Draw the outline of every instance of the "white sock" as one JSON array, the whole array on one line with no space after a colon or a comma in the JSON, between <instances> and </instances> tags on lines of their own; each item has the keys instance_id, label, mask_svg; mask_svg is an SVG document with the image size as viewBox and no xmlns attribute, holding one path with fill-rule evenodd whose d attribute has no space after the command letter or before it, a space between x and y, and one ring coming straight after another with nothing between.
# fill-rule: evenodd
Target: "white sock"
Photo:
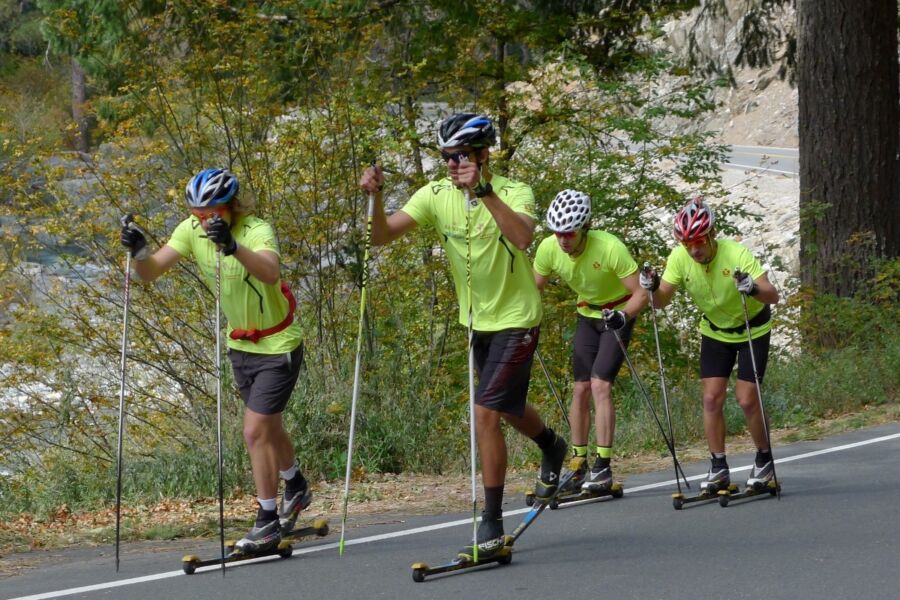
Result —
<instances>
[{"instance_id":1,"label":"white sock","mask_svg":"<svg viewBox=\"0 0 900 600\"><path fill-rule=\"evenodd\" d=\"M279 471L281 478L286 481L291 479L298 473L299 469L296 459L289 469L283 471Z\"/></svg>"},{"instance_id":2,"label":"white sock","mask_svg":"<svg viewBox=\"0 0 900 600\"><path fill-rule=\"evenodd\" d=\"M258 501L262 509L268 511L275 511L277 506L277 498L266 499L258 498Z\"/></svg>"}]
</instances>

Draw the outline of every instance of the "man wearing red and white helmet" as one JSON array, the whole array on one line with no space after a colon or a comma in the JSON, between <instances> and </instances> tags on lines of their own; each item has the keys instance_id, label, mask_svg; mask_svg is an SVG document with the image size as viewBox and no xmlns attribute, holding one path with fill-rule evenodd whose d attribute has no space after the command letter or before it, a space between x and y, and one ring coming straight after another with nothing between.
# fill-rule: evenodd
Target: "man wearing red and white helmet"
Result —
<instances>
[{"instance_id":1,"label":"man wearing red and white helmet","mask_svg":"<svg viewBox=\"0 0 900 600\"><path fill-rule=\"evenodd\" d=\"M768 483L774 472L757 393L741 297L744 293L749 317L750 333L760 383L765 372L768 354L771 325L770 305L779 302L779 293L769 281L762 266L746 247L736 241L716 238L714 213L701 197L695 197L676 215L672 233L679 244L670 254L661 280L653 271L640 273L640 286L654 293L655 308L662 308L669 303L678 287L684 287L702 313L701 330L700 374L703 386L703 407L704 427L711 455L711 468L700 489L712 494L730 486L730 476L725 453L725 420L723 411L728 381L736 361L738 366L735 396L744 413L750 433L757 447L755 464L747 484Z\"/></svg>"}]
</instances>

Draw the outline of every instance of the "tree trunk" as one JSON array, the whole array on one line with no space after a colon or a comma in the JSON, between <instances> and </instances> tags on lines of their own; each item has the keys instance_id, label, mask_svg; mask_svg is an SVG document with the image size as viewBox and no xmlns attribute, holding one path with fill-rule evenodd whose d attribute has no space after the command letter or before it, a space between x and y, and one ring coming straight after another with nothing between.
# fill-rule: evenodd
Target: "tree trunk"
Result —
<instances>
[{"instance_id":1,"label":"tree trunk","mask_svg":"<svg viewBox=\"0 0 900 600\"><path fill-rule=\"evenodd\" d=\"M73 119L77 126L77 134L75 140L75 149L81 152L87 152L89 148L89 126L84 110L86 99L86 79L84 70L76 58L72 57L71 62L72 92L72 113Z\"/></svg>"},{"instance_id":2,"label":"tree trunk","mask_svg":"<svg viewBox=\"0 0 900 600\"><path fill-rule=\"evenodd\" d=\"M873 259L898 257L900 205L898 166L900 107L898 92L897 0L799 0L797 11L801 240L801 283L817 292L850 297L871 274Z\"/></svg>"}]
</instances>

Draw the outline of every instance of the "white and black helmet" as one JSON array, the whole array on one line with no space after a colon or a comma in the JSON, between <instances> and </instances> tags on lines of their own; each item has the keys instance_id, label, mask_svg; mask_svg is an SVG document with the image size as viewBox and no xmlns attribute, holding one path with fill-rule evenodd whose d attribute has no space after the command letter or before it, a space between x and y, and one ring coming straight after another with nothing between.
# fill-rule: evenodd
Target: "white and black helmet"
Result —
<instances>
[{"instance_id":1,"label":"white and black helmet","mask_svg":"<svg viewBox=\"0 0 900 600\"><path fill-rule=\"evenodd\" d=\"M462 146L469 146L473 148L484 148L492 146L496 141L496 134L492 122L485 116L472 113L461 113L450 116L441 123L438 132L438 144L441 149Z\"/></svg>"},{"instance_id":2,"label":"white and black helmet","mask_svg":"<svg viewBox=\"0 0 900 600\"><path fill-rule=\"evenodd\" d=\"M586 193L567 189L559 192L551 203L546 218L550 230L556 233L563 233L575 231L583 228L590 223L591 213L591 199Z\"/></svg>"}]
</instances>

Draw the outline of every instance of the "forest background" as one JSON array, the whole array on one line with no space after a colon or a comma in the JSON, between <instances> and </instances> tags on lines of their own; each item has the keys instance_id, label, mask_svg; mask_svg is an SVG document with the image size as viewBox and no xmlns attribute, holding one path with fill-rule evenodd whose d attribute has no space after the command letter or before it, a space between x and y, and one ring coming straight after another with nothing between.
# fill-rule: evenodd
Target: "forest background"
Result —
<instances>
[{"instance_id":1,"label":"forest background","mask_svg":"<svg viewBox=\"0 0 900 600\"><path fill-rule=\"evenodd\" d=\"M501 137L490 158L495 170L533 185L540 215L560 188L582 188L594 199L594 225L622 237L637 260L660 265L671 247L667 221L690 194L701 193L713 202L726 196L719 168L726 149L700 126L716 109L716 87L734 84L729 67L668 53L661 41L665 24L695 6L715 18L717 2L365 1L305 2L3 0L0 4L0 236L0 348L0 437L0 548L43 544L38 526L108 509L114 501L124 256L117 239L118 218L131 212L158 246L185 214L182 189L190 175L213 164L232 168L280 237L284 278L297 290L308 363L285 416L306 473L323 490L344 475L364 238L366 197L356 187L361 168L377 157L388 172L387 205L395 210L422 184L443 174L433 131L448 113L467 109L493 116ZM365 481L387 474L420 474L450 480L469 466L465 330L459 325L449 272L431 232L421 231L374 254L369 277L353 503L367 500ZM133 285L127 372L124 490L129 536L183 534L175 525L158 532L144 525L150 508L175 502L198 507L216 494L214 300L189 261L154 285ZM765 398L773 429L789 429L873 407L877 418L895 418L900 358L897 331L898 260L863 230L854 238L854 286L840 294L800 283L799 272L783 283L784 304L774 314L781 336L766 378ZM660 340L679 445L702 440L695 311L683 298L660 316ZM573 296L563 283L547 289L540 350L563 400L568 401ZM666 457L666 448L625 370L617 383L617 457ZM247 519L252 481L241 434L241 403L225 370L225 490L235 515ZM791 36L759 24L784 9L776 2L741 2L756 9L745 17L746 48L773 48L768 55L748 51L735 59L751 65L782 61L786 77L793 73ZM640 319L629 352L661 412L651 319ZM555 428L565 431L564 419L539 368L534 368L530 399ZM747 203L720 203L720 233L740 236L739 223L761 218ZM539 459L532 445L510 435L512 465L531 472ZM64 276L34 281L28 264L50 254ZM730 435L745 431L740 409L729 401L726 414ZM109 540L110 521L99 518L90 539Z\"/></svg>"}]
</instances>

